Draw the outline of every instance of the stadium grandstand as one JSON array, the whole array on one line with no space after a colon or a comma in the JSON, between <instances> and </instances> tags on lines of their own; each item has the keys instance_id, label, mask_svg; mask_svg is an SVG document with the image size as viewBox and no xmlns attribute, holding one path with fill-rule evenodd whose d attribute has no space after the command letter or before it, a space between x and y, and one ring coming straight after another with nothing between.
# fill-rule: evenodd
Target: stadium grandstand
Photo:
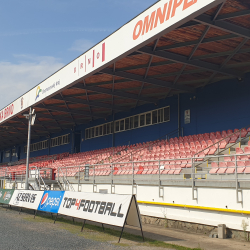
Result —
<instances>
[{"instance_id":1,"label":"stadium grandstand","mask_svg":"<svg viewBox=\"0 0 250 250\"><path fill-rule=\"evenodd\" d=\"M250 2L245 0L160 0L98 44L0 111L0 168L1 186L5 188L24 188L26 168L28 125L28 121L24 115L32 108L36 114L36 120L31 129L31 137L29 171L29 183L31 189L61 189L74 191L97 192L124 194L136 194L142 215L146 217L167 218L171 220L215 226L221 223L234 230L242 230L242 220L249 224L250 204L250 117L249 113L250 73Z\"/></svg>"}]
</instances>

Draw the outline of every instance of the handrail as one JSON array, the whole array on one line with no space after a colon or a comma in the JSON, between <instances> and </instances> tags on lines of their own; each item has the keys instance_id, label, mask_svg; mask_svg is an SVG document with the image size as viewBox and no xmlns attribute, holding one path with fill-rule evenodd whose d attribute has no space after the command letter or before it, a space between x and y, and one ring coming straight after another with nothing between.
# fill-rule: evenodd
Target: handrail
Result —
<instances>
[{"instance_id":1,"label":"handrail","mask_svg":"<svg viewBox=\"0 0 250 250\"><path fill-rule=\"evenodd\" d=\"M225 150L233 146L234 144L235 146L238 142L237 141L231 145L227 148L222 149L219 153L219 144L226 139L230 138L235 134L236 134L240 133L240 140L242 139L241 135L241 132L242 130L250 127L250 124L242 128L228 136L224 138L223 138L217 142L211 145L195 154L194 153L194 158L197 155L201 154L201 153L210 148L218 144L218 152L216 152L216 154L217 156L220 152Z\"/></svg>"},{"instance_id":2,"label":"handrail","mask_svg":"<svg viewBox=\"0 0 250 250\"><path fill-rule=\"evenodd\" d=\"M60 169L63 176L63 182L65 179L67 184L71 189L71 191L75 191L71 183L70 184L67 178L67 176L66 178L61 168L58 168L59 171ZM67 171L67 166L66 169ZM58 177L59 179L59 174Z\"/></svg>"},{"instance_id":3,"label":"handrail","mask_svg":"<svg viewBox=\"0 0 250 250\"><path fill-rule=\"evenodd\" d=\"M181 129L177 129L170 132L160 137L154 141L148 142L143 145L138 149L136 149L133 151L125 155L124 155L118 159L116 160L120 161L118 160L125 158L127 156L129 156L133 154L133 153L137 153L141 151L149 146L153 146L158 143L157 141L167 137L170 135L176 134L175 133L180 131L182 128ZM113 161L112 163L114 163Z\"/></svg>"}]
</instances>

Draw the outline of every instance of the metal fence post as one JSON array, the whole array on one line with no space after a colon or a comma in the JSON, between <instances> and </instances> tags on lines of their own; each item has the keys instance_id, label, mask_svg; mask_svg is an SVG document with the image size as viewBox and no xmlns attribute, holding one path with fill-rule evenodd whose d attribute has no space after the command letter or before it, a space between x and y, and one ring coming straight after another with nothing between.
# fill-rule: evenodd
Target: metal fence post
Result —
<instances>
[{"instance_id":1,"label":"metal fence post","mask_svg":"<svg viewBox=\"0 0 250 250\"><path fill-rule=\"evenodd\" d=\"M134 193L134 163L132 160L132 196Z\"/></svg>"},{"instance_id":2,"label":"metal fence post","mask_svg":"<svg viewBox=\"0 0 250 250\"><path fill-rule=\"evenodd\" d=\"M80 165L79 165L78 178L78 191L79 193L80 180Z\"/></svg>"},{"instance_id":3,"label":"metal fence post","mask_svg":"<svg viewBox=\"0 0 250 250\"><path fill-rule=\"evenodd\" d=\"M235 178L236 192L236 202L239 203L242 203L240 202L239 202L238 191L238 180L237 165L237 153L235 156Z\"/></svg>"}]
</instances>

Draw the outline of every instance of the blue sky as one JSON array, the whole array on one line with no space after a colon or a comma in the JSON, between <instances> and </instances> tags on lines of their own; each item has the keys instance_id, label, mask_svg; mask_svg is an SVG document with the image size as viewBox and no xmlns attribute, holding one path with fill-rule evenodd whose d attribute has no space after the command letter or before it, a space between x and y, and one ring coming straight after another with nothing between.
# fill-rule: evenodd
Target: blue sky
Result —
<instances>
[{"instance_id":1,"label":"blue sky","mask_svg":"<svg viewBox=\"0 0 250 250\"><path fill-rule=\"evenodd\" d=\"M0 110L63 66L67 64L95 44L112 33L137 15L156 2L156 0L68 0L10 0L1 2L0 9L0 97Z\"/></svg>"}]
</instances>

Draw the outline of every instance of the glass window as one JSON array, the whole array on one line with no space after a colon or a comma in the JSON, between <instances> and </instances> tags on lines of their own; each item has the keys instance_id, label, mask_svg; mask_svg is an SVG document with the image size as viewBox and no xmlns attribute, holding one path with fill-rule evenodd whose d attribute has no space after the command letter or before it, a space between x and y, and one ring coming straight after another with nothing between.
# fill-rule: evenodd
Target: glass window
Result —
<instances>
[{"instance_id":1,"label":"glass window","mask_svg":"<svg viewBox=\"0 0 250 250\"><path fill-rule=\"evenodd\" d=\"M89 139L89 129L86 129L85 132L85 139Z\"/></svg>"},{"instance_id":2,"label":"glass window","mask_svg":"<svg viewBox=\"0 0 250 250\"><path fill-rule=\"evenodd\" d=\"M106 135L107 133L107 124L104 124L103 127L103 135Z\"/></svg>"},{"instance_id":3,"label":"glass window","mask_svg":"<svg viewBox=\"0 0 250 250\"><path fill-rule=\"evenodd\" d=\"M120 131L124 131L124 120L121 120L120 123Z\"/></svg>"},{"instance_id":4,"label":"glass window","mask_svg":"<svg viewBox=\"0 0 250 250\"><path fill-rule=\"evenodd\" d=\"M95 137L94 136L94 134L95 128L92 128L91 131L91 138Z\"/></svg>"},{"instance_id":5,"label":"glass window","mask_svg":"<svg viewBox=\"0 0 250 250\"><path fill-rule=\"evenodd\" d=\"M158 112L158 123L163 122L163 109L159 109Z\"/></svg>"},{"instance_id":6,"label":"glass window","mask_svg":"<svg viewBox=\"0 0 250 250\"><path fill-rule=\"evenodd\" d=\"M103 134L103 126L101 126L103 125L99 126L99 136L102 136Z\"/></svg>"},{"instance_id":7,"label":"glass window","mask_svg":"<svg viewBox=\"0 0 250 250\"><path fill-rule=\"evenodd\" d=\"M151 113L152 112L146 114L146 125L150 125L151 123Z\"/></svg>"},{"instance_id":8,"label":"glass window","mask_svg":"<svg viewBox=\"0 0 250 250\"><path fill-rule=\"evenodd\" d=\"M119 132L119 128L120 126L119 125L120 121L116 121L115 124L115 132Z\"/></svg>"},{"instance_id":9,"label":"glass window","mask_svg":"<svg viewBox=\"0 0 250 250\"><path fill-rule=\"evenodd\" d=\"M58 145L62 145L63 144L62 141L62 137L58 137Z\"/></svg>"},{"instance_id":10,"label":"glass window","mask_svg":"<svg viewBox=\"0 0 250 250\"><path fill-rule=\"evenodd\" d=\"M152 112L152 124L156 124L157 122L157 110L156 110Z\"/></svg>"},{"instance_id":11,"label":"glass window","mask_svg":"<svg viewBox=\"0 0 250 250\"><path fill-rule=\"evenodd\" d=\"M128 130L130 128L129 124L130 126L130 122L129 118L126 118L125 121L125 130Z\"/></svg>"},{"instance_id":12,"label":"glass window","mask_svg":"<svg viewBox=\"0 0 250 250\"><path fill-rule=\"evenodd\" d=\"M134 116L134 128L137 128L139 125L139 116L137 115L138 116Z\"/></svg>"},{"instance_id":13,"label":"glass window","mask_svg":"<svg viewBox=\"0 0 250 250\"><path fill-rule=\"evenodd\" d=\"M107 134L110 134L111 132L111 123L108 123L107 126Z\"/></svg>"},{"instance_id":14,"label":"glass window","mask_svg":"<svg viewBox=\"0 0 250 250\"><path fill-rule=\"evenodd\" d=\"M110 123L111 129L111 134L113 134L114 130L114 122L112 122Z\"/></svg>"},{"instance_id":15,"label":"glass window","mask_svg":"<svg viewBox=\"0 0 250 250\"><path fill-rule=\"evenodd\" d=\"M12 149L12 156L15 156L16 154L16 149Z\"/></svg>"},{"instance_id":16,"label":"glass window","mask_svg":"<svg viewBox=\"0 0 250 250\"><path fill-rule=\"evenodd\" d=\"M130 128L133 129L134 127L134 117L130 117Z\"/></svg>"},{"instance_id":17,"label":"glass window","mask_svg":"<svg viewBox=\"0 0 250 250\"><path fill-rule=\"evenodd\" d=\"M164 108L164 121L170 121L170 108L168 107L166 108Z\"/></svg>"},{"instance_id":18,"label":"glass window","mask_svg":"<svg viewBox=\"0 0 250 250\"><path fill-rule=\"evenodd\" d=\"M95 127L95 137L98 136L99 136L99 127Z\"/></svg>"},{"instance_id":19,"label":"glass window","mask_svg":"<svg viewBox=\"0 0 250 250\"><path fill-rule=\"evenodd\" d=\"M141 114L143 115L140 115L140 126L145 126L145 114Z\"/></svg>"}]
</instances>

